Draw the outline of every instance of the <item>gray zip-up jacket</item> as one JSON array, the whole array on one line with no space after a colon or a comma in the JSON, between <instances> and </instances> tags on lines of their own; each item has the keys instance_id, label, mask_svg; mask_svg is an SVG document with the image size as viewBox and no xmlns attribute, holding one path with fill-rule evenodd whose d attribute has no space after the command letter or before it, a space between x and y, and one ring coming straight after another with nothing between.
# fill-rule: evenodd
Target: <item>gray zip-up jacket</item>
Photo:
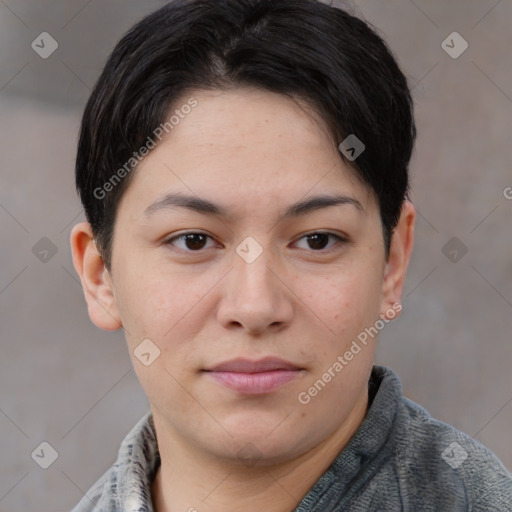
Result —
<instances>
[{"instance_id":1,"label":"gray zip-up jacket","mask_svg":"<svg viewBox=\"0 0 512 512\"><path fill-rule=\"evenodd\" d=\"M399 378L390 368L374 365L369 385L370 406L366 417L355 434L333 463L308 492L293 512L460 512L512 512L512 475L491 451L475 440L451 426L432 418L426 410L403 396ZM117 461L88 492L72 512L155 512L152 506L150 488L160 462L152 416L149 412L131 431L121 445Z\"/></svg>"}]
</instances>

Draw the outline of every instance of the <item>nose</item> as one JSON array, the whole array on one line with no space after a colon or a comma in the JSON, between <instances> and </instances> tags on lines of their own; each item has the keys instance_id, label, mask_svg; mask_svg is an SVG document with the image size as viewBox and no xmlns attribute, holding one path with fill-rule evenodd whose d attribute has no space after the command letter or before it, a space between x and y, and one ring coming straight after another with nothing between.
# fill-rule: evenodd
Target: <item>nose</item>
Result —
<instances>
[{"instance_id":1,"label":"nose","mask_svg":"<svg viewBox=\"0 0 512 512\"><path fill-rule=\"evenodd\" d=\"M253 334L260 334L269 329L279 330L290 323L293 315L293 295L285 283L285 274L277 258L273 258L270 250L264 249L257 259L249 263L237 254L234 255L233 266L224 283L223 295L217 313L219 322L226 328L243 328Z\"/></svg>"}]
</instances>

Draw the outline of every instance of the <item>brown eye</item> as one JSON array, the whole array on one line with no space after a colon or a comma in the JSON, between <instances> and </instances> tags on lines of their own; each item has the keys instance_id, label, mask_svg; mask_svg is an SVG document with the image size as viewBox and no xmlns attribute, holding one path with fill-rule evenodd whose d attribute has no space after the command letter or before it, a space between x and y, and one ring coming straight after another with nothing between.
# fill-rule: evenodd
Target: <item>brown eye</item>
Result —
<instances>
[{"instance_id":1,"label":"brown eye","mask_svg":"<svg viewBox=\"0 0 512 512\"><path fill-rule=\"evenodd\" d=\"M170 239L165 242L166 245L173 245L187 252L197 252L205 248L208 239L213 240L209 236L202 233L194 232L186 233L174 237ZM174 244L175 241L181 242L178 244Z\"/></svg>"},{"instance_id":2,"label":"brown eye","mask_svg":"<svg viewBox=\"0 0 512 512\"><path fill-rule=\"evenodd\" d=\"M316 233L311 233L304 236L299 240L306 240L307 244L307 249L311 249L315 252L325 251L327 246L327 250L328 250L335 245L341 243L347 242L347 240L340 236L333 233L323 232L314 232ZM328 247L330 237L336 240Z\"/></svg>"},{"instance_id":3,"label":"brown eye","mask_svg":"<svg viewBox=\"0 0 512 512\"><path fill-rule=\"evenodd\" d=\"M321 250L325 248L329 242L329 235L328 235L324 233L320 233L318 234L308 235L307 238L309 246L313 249L317 250Z\"/></svg>"}]
</instances>

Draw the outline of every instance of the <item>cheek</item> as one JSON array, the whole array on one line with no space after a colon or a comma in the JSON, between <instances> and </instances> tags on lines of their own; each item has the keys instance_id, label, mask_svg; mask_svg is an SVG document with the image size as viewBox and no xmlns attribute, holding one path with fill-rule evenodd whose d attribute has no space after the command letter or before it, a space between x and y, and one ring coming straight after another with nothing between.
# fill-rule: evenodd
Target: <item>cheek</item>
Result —
<instances>
[{"instance_id":1,"label":"cheek","mask_svg":"<svg viewBox=\"0 0 512 512\"><path fill-rule=\"evenodd\" d=\"M163 325L172 325L173 312L177 312L177 305L175 301L176 294L171 293L172 286L168 284L168 280L155 271L136 264L137 262L132 261L128 263L119 262L117 267L116 284L116 298L118 307L125 330L130 343L136 343L139 338L160 339Z\"/></svg>"},{"instance_id":2,"label":"cheek","mask_svg":"<svg viewBox=\"0 0 512 512\"><path fill-rule=\"evenodd\" d=\"M164 276L152 271L138 267L138 271L125 268L123 274L119 273L120 280L123 284L118 295L122 320L126 331L125 335L133 365L139 381L151 402L162 405L164 409L172 405L167 401L173 402L172 407L179 412L184 412L189 405L187 395L183 396L183 390L178 383L183 381L186 375L184 362L190 349L189 342L195 335L195 329L201 329L200 324L192 322L200 295L191 290L192 284L186 285L183 278ZM159 354L147 367L136 355L144 353ZM142 351L138 347L147 345L140 345L145 339L155 344Z\"/></svg>"},{"instance_id":3,"label":"cheek","mask_svg":"<svg viewBox=\"0 0 512 512\"><path fill-rule=\"evenodd\" d=\"M214 275L211 279L205 278L191 278L185 274L162 272L156 267L132 264L128 265L119 264L118 271L117 302L129 344L133 347L146 338L153 340L162 351L169 350L175 354L180 344L179 339L184 342L194 336L194 332L201 328L200 319L205 317L203 309L208 301L204 298L215 282Z\"/></svg>"},{"instance_id":4,"label":"cheek","mask_svg":"<svg viewBox=\"0 0 512 512\"><path fill-rule=\"evenodd\" d=\"M381 283L377 272L368 272L363 265L361 268L350 271L333 271L332 276L324 286L316 287L316 291L308 295L308 307L322 319L324 324L330 328L331 333L344 339L355 334L369 324L373 323L378 317L380 309L380 295ZM372 268L369 264L366 268Z\"/></svg>"}]
</instances>

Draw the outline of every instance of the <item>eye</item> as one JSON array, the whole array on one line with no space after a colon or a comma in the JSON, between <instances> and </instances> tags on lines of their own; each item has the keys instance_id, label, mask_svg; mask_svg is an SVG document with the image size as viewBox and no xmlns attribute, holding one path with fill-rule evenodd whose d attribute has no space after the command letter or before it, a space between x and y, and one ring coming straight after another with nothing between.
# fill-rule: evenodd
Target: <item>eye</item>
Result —
<instances>
[{"instance_id":1,"label":"eye","mask_svg":"<svg viewBox=\"0 0 512 512\"><path fill-rule=\"evenodd\" d=\"M207 243L208 239L213 242L213 238L201 232L188 232L172 237L164 242L165 245L172 245L185 252L199 252L203 249L208 249ZM313 232L302 237L299 241L306 240L307 247L301 248L311 249L315 252L328 252L334 245L349 242L346 238L336 234L327 232ZM329 238L335 240L329 245ZM209 247L216 246L214 244Z\"/></svg>"},{"instance_id":2,"label":"eye","mask_svg":"<svg viewBox=\"0 0 512 512\"><path fill-rule=\"evenodd\" d=\"M169 239L164 242L165 245L172 245L176 246L180 249L187 252L199 252L200 250L205 248L206 241L209 239L213 241L211 237L203 233L199 232L188 232L173 237ZM179 245L174 243L174 241L178 241L182 243Z\"/></svg>"},{"instance_id":3,"label":"eye","mask_svg":"<svg viewBox=\"0 0 512 512\"><path fill-rule=\"evenodd\" d=\"M349 241L345 238L336 234L327 232L314 232L308 234L304 236L298 241L305 240L309 247L315 251L313 252L318 252L322 251L326 252L331 249L334 245L339 244L343 244ZM334 243L329 246L327 250L325 250L325 247L328 243L329 237L335 239Z\"/></svg>"}]
</instances>

